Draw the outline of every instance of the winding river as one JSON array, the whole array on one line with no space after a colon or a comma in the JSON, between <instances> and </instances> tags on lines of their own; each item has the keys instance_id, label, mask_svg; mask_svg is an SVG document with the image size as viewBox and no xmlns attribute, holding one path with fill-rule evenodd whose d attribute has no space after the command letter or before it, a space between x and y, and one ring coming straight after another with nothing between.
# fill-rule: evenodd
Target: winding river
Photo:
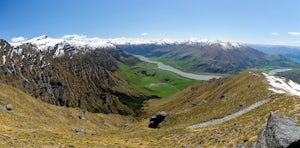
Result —
<instances>
[{"instance_id":1,"label":"winding river","mask_svg":"<svg viewBox=\"0 0 300 148\"><path fill-rule=\"evenodd\" d=\"M154 61L149 59L149 58L139 55L133 55L136 57L140 60L146 62L156 64L158 67L160 69L172 72L177 74L183 77L196 80L208 80L214 78L220 78L220 76L212 75L203 75L190 73L184 72L171 66L163 64L162 62Z\"/></svg>"}]
</instances>

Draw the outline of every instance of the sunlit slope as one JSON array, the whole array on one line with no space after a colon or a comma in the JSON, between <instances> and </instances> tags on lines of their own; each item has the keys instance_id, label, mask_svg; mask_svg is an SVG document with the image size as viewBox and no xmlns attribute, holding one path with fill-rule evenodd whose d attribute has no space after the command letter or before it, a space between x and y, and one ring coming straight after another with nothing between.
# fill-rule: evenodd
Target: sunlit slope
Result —
<instances>
[{"instance_id":1,"label":"sunlit slope","mask_svg":"<svg viewBox=\"0 0 300 148\"><path fill-rule=\"evenodd\" d=\"M167 131L169 139L181 139L175 143L178 145L185 146L196 146L200 144L206 146L214 146L212 145L225 146L250 145L254 143L259 132L266 120L270 112L273 111L283 115L292 117L300 122L300 101L299 97L288 93L278 94L268 89L273 88L269 83L267 79L264 75L257 73L244 73L235 77L231 77L211 80L206 83L199 83L169 98L161 100L150 100L145 104L144 111L145 115L147 116L161 110L165 111L169 114L162 126L164 129L175 130L172 132ZM246 113L231 120L219 124L197 129L187 129L188 126L198 123L204 122L215 119L222 118L242 110L253 104L267 98L272 98L270 101Z\"/></svg>"},{"instance_id":2,"label":"sunlit slope","mask_svg":"<svg viewBox=\"0 0 300 148\"><path fill-rule=\"evenodd\" d=\"M155 111L164 110L172 113L176 113L176 119L180 121L173 122L172 124L186 123L187 119L189 122L199 122L221 117L235 112L258 101L271 96L273 94L267 89L267 85L263 84L264 76L257 74L244 73L235 77L230 77L219 79L213 79L205 83L198 83L171 97L163 100L155 100L149 101L153 105L148 108Z\"/></svg>"},{"instance_id":3,"label":"sunlit slope","mask_svg":"<svg viewBox=\"0 0 300 148\"><path fill-rule=\"evenodd\" d=\"M54 106L35 99L19 90L7 85L0 84L0 102L1 106L0 113L1 117L0 124L0 143L0 147L40 147L44 146L61 147L172 147L196 147L200 145L204 147L220 147L225 146L229 147L246 146L252 147L256 139L259 132L264 125L270 112L273 111L278 114L288 116L300 122L300 98L290 93L277 94L269 88L278 89L270 85L270 81L271 77L258 73L244 73L237 76L219 79L214 79L204 83L198 83L168 98L153 100L149 100L144 106L142 113L138 117L127 116L99 114L84 112L78 109ZM255 103L269 97L273 97L270 101L242 115L225 122L203 128L189 129L188 126L233 114ZM162 123L160 129L152 129L148 128L149 118L158 111L167 111L167 117ZM6 111L5 106L12 103L14 109L13 112ZM75 129L80 129L84 130L84 134L76 134ZM272 83L279 83L280 80L276 78ZM282 83L293 84L286 80L281 82ZM85 119L78 119L82 115Z\"/></svg>"},{"instance_id":4,"label":"sunlit slope","mask_svg":"<svg viewBox=\"0 0 300 148\"><path fill-rule=\"evenodd\" d=\"M0 143L0 147L39 147L44 146L67 147L84 147L95 146L93 147L108 145L112 142L108 139L102 138L99 137L108 133L119 133L118 129L124 127L124 124L133 122L133 119L129 117L112 114L108 115L104 114L96 114L80 111L82 110L63 107L58 107L54 105L51 105L35 99L19 90L7 85L0 84L0 106L1 104L0 114L1 118L0 123L0 130L1 136ZM5 107L8 104L13 105L13 111L7 111ZM80 129L85 132L82 134L76 134L75 129ZM83 119L78 118L80 115Z\"/></svg>"}]
</instances>

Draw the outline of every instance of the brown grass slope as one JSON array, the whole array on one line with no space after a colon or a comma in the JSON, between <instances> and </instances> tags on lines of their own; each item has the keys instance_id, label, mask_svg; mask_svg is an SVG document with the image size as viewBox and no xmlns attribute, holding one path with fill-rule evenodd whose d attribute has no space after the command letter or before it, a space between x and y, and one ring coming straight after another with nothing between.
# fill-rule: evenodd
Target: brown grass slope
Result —
<instances>
[{"instance_id":1,"label":"brown grass slope","mask_svg":"<svg viewBox=\"0 0 300 148\"><path fill-rule=\"evenodd\" d=\"M268 85L263 75L256 73L244 73L235 77L231 77L211 80L205 83L199 83L169 98L154 100L149 100L144 106L143 113L140 117L136 118L111 114L98 114L86 112L76 109L56 106L44 103L31 97L23 92L8 85L0 84L0 100L1 108L0 113L1 117L0 124L0 147L43 147L123 147L195 147L200 145L203 147L231 147L244 146L252 147L260 130L264 125L271 110L279 114L295 118L300 122L300 102L299 97L283 94L277 94L267 90ZM188 129L187 126L197 123L223 117L238 111L245 107L250 105L269 96L275 96L271 101L241 116L226 122L217 125L196 129ZM149 122L149 117L155 113L162 110L166 111L168 114L160 129L151 129L147 127ZM2 108L7 104L12 104L15 108L13 112L9 112ZM78 128L84 129L87 132L78 136L74 131ZM86 119L82 120L78 119L78 115L83 115Z\"/></svg>"},{"instance_id":2,"label":"brown grass slope","mask_svg":"<svg viewBox=\"0 0 300 148\"><path fill-rule=\"evenodd\" d=\"M200 144L203 146L227 146L229 147L241 145L251 146L254 142L260 130L265 122L270 111L274 111L280 114L294 118L300 122L300 99L296 96L277 94L268 90L269 86L266 81L264 76L258 73L243 73L237 76L218 79L213 79L205 83L199 83L169 98L161 100L149 100L145 105L144 110L144 114L148 116L158 111L165 110L168 114L168 115L162 127L167 130L169 135L164 137L174 142L174 146L196 146ZM244 108L270 96L275 97L271 101L241 116L223 123L205 128L193 129L186 129L187 126L223 117L234 113ZM171 130L175 131L170 133Z\"/></svg>"},{"instance_id":3,"label":"brown grass slope","mask_svg":"<svg viewBox=\"0 0 300 148\"><path fill-rule=\"evenodd\" d=\"M44 146L63 147L99 147L111 144L110 138L99 138L105 136L106 134L115 135L111 133L119 133L119 128L123 127L125 123L130 123L134 121L132 117L113 114L97 114L83 111L79 109L60 107L42 102L13 87L4 84L0 84L0 114L1 118L0 123L0 147L40 147ZM6 111L5 106L8 104L12 104L14 109L12 112ZM75 129L83 129L86 134L79 135L75 133ZM79 119L79 116L82 116L86 119ZM117 144L121 145L123 144L119 143Z\"/></svg>"},{"instance_id":4,"label":"brown grass slope","mask_svg":"<svg viewBox=\"0 0 300 148\"><path fill-rule=\"evenodd\" d=\"M192 120L196 123L222 117L222 116L231 114L238 111L243 108L272 95L272 93L267 90L267 86L262 83L264 76L258 75L255 76L247 73L244 73L235 77L228 77L220 79L213 79L205 83L198 83L182 92L177 94L172 97L162 100L156 100L148 101L152 103L151 110L155 109L154 112L160 110L164 110L172 114L173 112L176 113L176 119L181 121L182 123L186 123L186 120ZM187 114L193 118L185 119ZM174 124L178 124L178 120Z\"/></svg>"}]
</instances>

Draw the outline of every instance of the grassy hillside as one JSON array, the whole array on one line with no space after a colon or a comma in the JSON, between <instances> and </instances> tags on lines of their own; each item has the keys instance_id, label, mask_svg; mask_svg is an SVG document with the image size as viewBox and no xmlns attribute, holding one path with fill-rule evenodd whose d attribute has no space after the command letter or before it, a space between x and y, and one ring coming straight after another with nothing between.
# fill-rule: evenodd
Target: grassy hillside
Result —
<instances>
[{"instance_id":1,"label":"grassy hillside","mask_svg":"<svg viewBox=\"0 0 300 148\"><path fill-rule=\"evenodd\" d=\"M202 146L226 146L230 147L240 145L252 145L254 141L255 141L260 130L263 126L268 116L270 111L274 111L280 114L292 117L300 122L300 101L299 97L286 95L277 94L270 91L269 90L263 75L252 73L244 73L235 77L231 77L220 79L214 79L204 83L198 83L169 98L161 100L149 100L144 106L144 113L146 117L158 111L164 110L169 114L166 120L163 124L163 128L168 128L174 132L167 131L169 139L175 138L180 141L175 142L173 146L187 146L196 147L201 143ZM273 97L272 101L257 108L235 119L225 122L221 124L204 128L187 130L185 127L194 124L214 119L221 118L227 116L268 97Z\"/></svg>"},{"instance_id":2,"label":"grassy hillside","mask_svg":"<svg viewBox=\"0 0 300 148\"><path fill-rule=\"evenodd\" d=\"M155 95L162 98L167 97L186 88L191 85L196 81L179 76L171 72L165 71L158 69L156 65L143 62L140 62L133 66L129 66L121 63L118 64L120 70L117 72L119 76L123 78L137 90L146 94L151 95Z\"/></svg>"},{"instance_id":3,"label":"grassy hillside","mask_svg":"<svg viewBox=\"0 0 300 148\"><path fill-rule=\"evenodd\" d=\"M198 83L171 97L163 100L154 100L148 101L156 107L150 107L145 110L154 109L153 113L159 110L171 111L177 114L176 122L169 124L172 125L181 123L186 124L186 120L187 114L193 117L189 119L191 123L196 122L194 123L210 120L215 118L219 118L225 115L231 114L240 110L240 109L250 105L258 101L271 96L271 92L268 91L266 85L262 85L261 81L263 81L264 77L259 75L253 76L247 73L245 73L234 77L230 77L219 79L213 79L205 83Z\"/></svg>"},{"instance_id":4,"label":"grassy hillside","mask_svg":"<svg viewBox=\"0 0 300 148\"><path fill-rule=\"evenodd\" d=\"M214 79L204 83L198 83L171 97L164 99L157 99L149 100L144 106L143 114L136 118L129 116L124 116L113 114L107 114L84 112L78 109L57 106L48 104L31 97L23 92L10 86L6 85L0 83L0 114L1 118L0 123L0 147L111 147L196 147L200 145L203 147L228 147L247 146L252 147L253 142L255 141L260 130L264 125L270 112L271 111L297 119L300 124L300 101L299 97L274 93L267 90L266 82L262 74L245 73L235 77L231 77L220 79ZM223 123L205 128L195 129L188 129L187 126L200 122L222 117L237 111L257 101L269 96L273 96L273 100L239 117ZM149 123L149 117L156 112L162 110L166 111L168 114L160 129L151 129L147 127ZM5 105L12 104L14 108L13 112L5 111ZM83 134L76 134L75 129L82 129L86 132ZM80 114L85 119L79 119Z\"/></svg>"},{"instance_id":5,"label":"grassy hillside","mask_svg":"<svg viewBox=\"0 0 300 148\"><path fill-rule=\"evenodd\" d=\"M294 70L284 72L280 72L275 75L280 76L282 76L292 80L295 82L300 83L300 76L299 78L300 73L300 69L292 69Z\"/></svg>"},{"instance_id":6,"label":"grassy hillside","mask_svg":"<svg viewBox=\"0 0 300 148\"><path fill-rule=\"evenodd\" d=\"M0 132L1 134L0 147L68 147L81 147L100 146L104 146L109 143L108 139L101 140L98 136L109 132L116 133L120 127L123 127L125 123L130 123L134 120L131 117L112 114L95 114L88 112L83 112L82 110L78 109L63 107L47 104L32 97L19 90L7 85L0 84L0 107L1 105L0 113L1 117L0 124ZM14 109L12 112L6 111L4 107L8 104L12 104ZM83 129L86 134L79 135L74 132L78 128ZM80 115L86 119L78 119Z\"/></svg>"},{"instance_id":7,"label":"grassy hillside","mask_svg":"<svg viewBox=\"0 0 300 148\"><path fill-rule=\"evenodd\" d=\"M178 58L169 58L172 56L169 52L169 54L165 54L159 57L152 57L150 58L157 61L161 61L165 64L170 65L176 68L184 71L195 72L204 72L205 70L205 69L209 68L209 65L205 64L205 61L201 60L200 58L192 57L191 55L187 55L183 54L178 56ZM198 66L195 65L196 62Z\"/></svg>"}]
</instances>

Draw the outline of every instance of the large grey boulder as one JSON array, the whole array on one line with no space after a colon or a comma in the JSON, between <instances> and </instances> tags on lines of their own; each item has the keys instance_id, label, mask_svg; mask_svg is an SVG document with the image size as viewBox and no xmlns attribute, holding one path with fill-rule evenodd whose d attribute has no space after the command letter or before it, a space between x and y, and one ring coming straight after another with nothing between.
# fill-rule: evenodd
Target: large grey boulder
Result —
<instances>
[{"instance_id":1,"label":"large grey boulder","mask_svg":"<svg viewBox=\"0 0 300 148\"><path fill-rule=\"evenodd\" d=\"M300 125L291 119L286 117L282 117L278 115L273 112L272 111L268 119L266 127L263 128L259 134L256 145L256 148L277 148L296 147L300 147Z\"/></svg>"}]
</instances>

